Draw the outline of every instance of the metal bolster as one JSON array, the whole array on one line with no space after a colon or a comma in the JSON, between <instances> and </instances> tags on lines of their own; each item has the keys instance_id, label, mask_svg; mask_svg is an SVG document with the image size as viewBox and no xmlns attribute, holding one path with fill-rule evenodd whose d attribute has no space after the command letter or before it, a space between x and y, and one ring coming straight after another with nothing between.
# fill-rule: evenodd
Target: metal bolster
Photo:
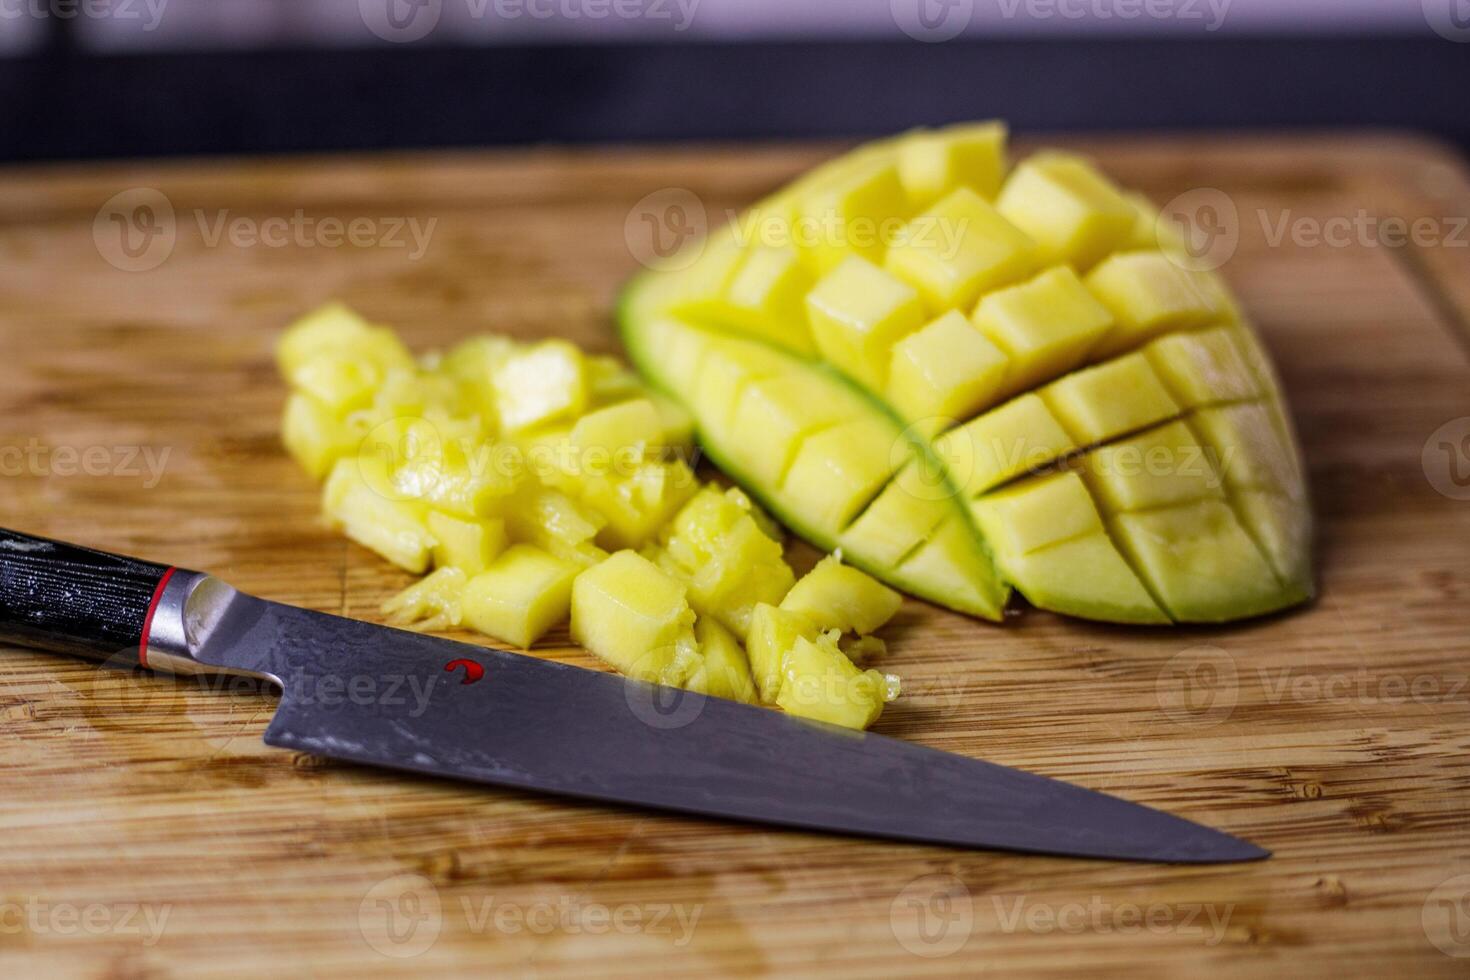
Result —
<instances>
[{"instance_id":1,"label":"metal bolster","mask_svg":"<svg viewBox=\"0 0 1470 980\"><path fill-rule=\"evenodd\" d=\"M201 664L196 655L219 622L236 591L230 586L207 574L179 569L169 579L154 609L146 644L146 666L152 670L182 675L220 672L218 668Z\"/></svg>"}]
</instances>

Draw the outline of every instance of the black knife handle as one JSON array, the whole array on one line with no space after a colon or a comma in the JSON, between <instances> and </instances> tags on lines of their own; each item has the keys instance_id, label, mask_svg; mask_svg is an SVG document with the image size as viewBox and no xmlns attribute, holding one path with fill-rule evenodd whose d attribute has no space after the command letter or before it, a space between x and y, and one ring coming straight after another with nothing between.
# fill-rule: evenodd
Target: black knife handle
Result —
<instances>
[{"instance_id":1,"label":"black knife handle","mask_svg":"<svg viewBox=\"0 0 1470 980\"><path fill-rule=\"evenodd\" d=\"M0 640L52 652L108 660L120 654L137 658L151 610L173 570L167 566L65 544L0 528Z\"/></svg>"}]
</instances>

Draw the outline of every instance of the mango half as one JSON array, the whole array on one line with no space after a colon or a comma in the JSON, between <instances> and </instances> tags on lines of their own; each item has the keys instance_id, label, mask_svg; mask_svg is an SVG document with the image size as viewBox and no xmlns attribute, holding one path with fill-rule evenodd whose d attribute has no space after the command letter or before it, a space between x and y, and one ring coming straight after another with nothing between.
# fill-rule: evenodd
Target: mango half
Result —
<instances>
[{"instance_id":1,"label":"mango half","mask_svg":"<svg viewBox=\"0 0 1470 980\"><path fill-rule=\"evenodd\" d=\"M1090 619L1137 624L1224 622L1285 609L1312 597L1312 519L1300 455L1270 359L1221 278L1194 267L1144 198L1120 189L1080 156L1046 151L1009 167L1002 124L987 123L912 133L863 147L816 169L717 230L682 260L634 278L620 299L619 322L625 345L644 378L686 406L710 457L795 532L892 585L958 611L999 620L1015 589L1036 607Z\"/></svg>"}]
</instances>

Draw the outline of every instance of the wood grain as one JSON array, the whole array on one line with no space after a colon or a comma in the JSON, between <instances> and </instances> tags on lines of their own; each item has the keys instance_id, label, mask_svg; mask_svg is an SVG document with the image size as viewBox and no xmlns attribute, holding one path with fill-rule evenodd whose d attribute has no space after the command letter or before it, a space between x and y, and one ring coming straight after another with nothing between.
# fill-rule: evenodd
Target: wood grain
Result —
<instances>
[{"instance_id":1,"label":"wood grain","mask_svg":"<svg viewBox=\"0 0 1470 980\"><path fill-rule=\"evenodd\" d=\"M998 975L1465 975L1470 937L1470 504L1446 495L1449 458L1425 443L1441 425L1470 416L1470 234L1470 181L1454 156L1413 138L1379 136L1061 141L1097 154L1112 173L1163 201L1197 187L1221 190L1239 215L1240 247L1226 268L1277 356L1305 448L1320 522L1320 600L1306 611L1231 628L1148 631L1101 627L1031 612L998 629L909 601L889 641L908 694L880 723L885 733L1059 777L1225 828L1275 850L1274 860L1250 866L1181 869L975 853L756 829L394 777L269 750L259 742L273 702L253 692L207 694L183 681L142 678L8 648L0 656L0 975L85 977L362 976L394 971L535 976L772 973L819 976ZM273 338L292 315L333 296L345 299L425 349L479 330L572 338L600 352L616 349L608 314L618 283L635 269L624 227L639 199L662 188L688 188L712 214L748 203L835 149L809 145L756 148L615 149L11 170L0 187L0 525L211 571L260 596L366 618L405 578L320 525L314 488L277 448L281 388L268 358ZM210 242L220 219L290 217L433 223L426 248ZM165 262L146 272L116 268L116 228L93 221L114 194L139 186L163 193L174 210L175 243ZM1313 245L1277 227L1359 215L1436 221L1439 243ZM379 900L409 896L426 917L403 945L384 938ZM560 634L537 653L590 666Z\"/></svg>"}]
</instances>

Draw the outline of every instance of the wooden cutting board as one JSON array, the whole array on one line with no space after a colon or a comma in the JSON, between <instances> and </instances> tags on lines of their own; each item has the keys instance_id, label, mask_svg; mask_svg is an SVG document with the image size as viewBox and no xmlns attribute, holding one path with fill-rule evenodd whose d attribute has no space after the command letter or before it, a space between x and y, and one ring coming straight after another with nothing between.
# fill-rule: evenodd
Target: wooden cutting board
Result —
<instances>
[{"instance_id":1,"label":"wooden cutting board","mask_svg":"<svg viewBox=\"0 0 1470 980\"><path fill-rule=\"evenodd\" d=\"M1320 526L1320 601L1293 614L1223 629L1128 630L1027 613L1000 629L910 601L888 636L906 695L880 722L884 733L1077 782L1218 826L1274 849L1275 859L1246 867L1174 868L978 853L751 828L392 776L268 749L260 741L273 701L252 692L201 693L194 683L135 677L7 648L0 658L0 976L360 976L399 969L504 975L782 972L828 976L1125 974L1466 975L1470 953L1470 327L1470 179L1452 153L1413 138L1370 136L1064 140L1162 202L1193 190L1240 239L1224 270L1257 318L1282 371L1309 463ZM571 338L599 352L618 348L608 317L615 290L648 244L645 212L670 235L689 223L662 206L691 193L710 216L748 203L836 149L811 145L732 149L594 150L64 167L10 171L0 186L0 525L206 570L268 598L368 619L407 578L319 523L316 490L279 451L276 432L283 393L270 360L272 340L292 316L338 296L427 349L481 330ZM1390 248L1388 219L1426 219L1415 242ZM559 633L537 654L591 666Z\"/></svg>"}]
</instances>

